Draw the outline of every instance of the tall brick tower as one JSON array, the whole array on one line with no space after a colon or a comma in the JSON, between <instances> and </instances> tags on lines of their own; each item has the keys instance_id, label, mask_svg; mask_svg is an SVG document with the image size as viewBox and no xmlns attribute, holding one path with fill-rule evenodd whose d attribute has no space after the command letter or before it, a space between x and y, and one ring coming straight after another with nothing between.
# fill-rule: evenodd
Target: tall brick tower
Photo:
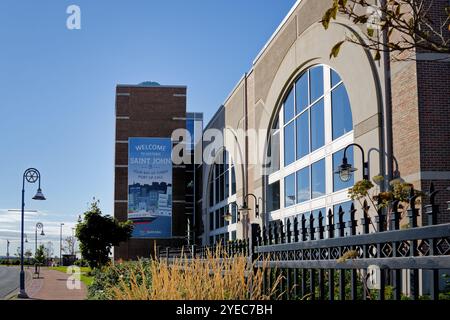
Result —
<instances>
[{"instance_id":1,"label":"tall brick tower","mask_svg":"<svg viewBox=\"0 0 450 320\"><path fill-rule=\"evenodd\" d=\"M186 128L186 94L187 88L183 86L165 86L154 83L144 83L140 85L117 85L116 92L115 164L114 215L119 221L126 221L128 217L128 202L129 190L128 171L129 144L130 138L162 138L170 139L173 131L179 128ZM134 237L114 249L114 259L135 259L139 257L150 257L156 245L176 245L185 241L188 218L186 214L186 207L185 190L186 186L184 169L173 166L172 171L172 196L171 200L172 214L172 225L170 238L158 239L154 237Z\"/></svg>"}]
</instances>

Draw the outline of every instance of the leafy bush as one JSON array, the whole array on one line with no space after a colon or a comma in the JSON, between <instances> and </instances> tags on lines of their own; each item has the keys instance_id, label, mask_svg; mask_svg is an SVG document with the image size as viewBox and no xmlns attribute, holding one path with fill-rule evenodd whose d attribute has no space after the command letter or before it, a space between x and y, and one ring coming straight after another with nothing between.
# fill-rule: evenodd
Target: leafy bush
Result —
<instances>
[{"instance_id":1,"label":"leafy bush","mask_svg":"<svg viewBox=\"0 0 450 320\"><path fill-rule=\"evenodd\" d=\"M93 281L88 289L88 299L95 300L108 300L113 298L111 291L111 287L117 286L121 278L125 283L131 283L132 274L136 274L137 280L140 285L142 282L142 278L146 278L146 283L149 287L151 278L149 264L151 263L147 260L141 260L137 262L136 261L122 262L114 264L110 264L101 268L94 269L91 273L93 277ZM144 276L142 273L144 270Z\"/></svg>"},{"instance_id":2,"label":"leafy bush","mask_svg":"<svg viewBox=\"0 0 450 320\"><path fill-rule=\"evenodd\" d=\"M89 265L88 261L87 261L84 259L79 259L75 261L74 264L75 266L84 267L88 267Z\"/></svg>"}]
</instances>

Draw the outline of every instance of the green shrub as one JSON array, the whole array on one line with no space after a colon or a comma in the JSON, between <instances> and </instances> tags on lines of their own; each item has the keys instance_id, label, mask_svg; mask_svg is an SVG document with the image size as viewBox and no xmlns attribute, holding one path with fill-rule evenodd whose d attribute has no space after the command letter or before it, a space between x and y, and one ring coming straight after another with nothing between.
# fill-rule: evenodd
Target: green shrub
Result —
<instances>
[{"instance_id":1,"label":"green shrub","mask_svg":"<svg viewBox=\"0 0 450 320\"><path fill-rule=\"evenodd\" d=\"M121 278L126 283L131 283L131 279L132 275L136 276L138 281L143 281L139 270L141 270L140 265L142 265L142 269L146 271L146 279L151 279L151 272L149 267L150 263L149 260L142 260L138 262L132 261L117 263L111 266L111 264L103 267L94 269L91 273L93 277L93 281L88 290L88 299L93 300L108 300L112 298L110 294L109 288L116 286Z\"/></svg>"},{"instance_id":2,"label":"green shrub","mask_svg":"<svg viewBox=\"0 0 450 320\"><path fill-rule=\"evenodd\" d=\"M79 259L75 261L74 264L76 266L83 267L87 267L89 266L88 262L84 259Z\"/></svg>"}]
</instances>

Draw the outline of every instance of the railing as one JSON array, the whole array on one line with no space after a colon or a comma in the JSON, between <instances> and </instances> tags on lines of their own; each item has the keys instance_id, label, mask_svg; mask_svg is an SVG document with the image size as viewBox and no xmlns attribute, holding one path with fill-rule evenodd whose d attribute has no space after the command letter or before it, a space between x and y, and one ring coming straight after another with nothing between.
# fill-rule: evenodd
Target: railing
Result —
<instances>
[{"instance_id":1,"label":"railing","mask_svg":"<svg viewBox=\"0 0 450 320\"><path fill-rule=\"evenodd\" d=\"M408 229L400 229L401 216L398 208L399 202L394 202L391 207L391 218L388 222L384 209L379 209L375 218L376 232L369 233L371 220L368 214L368 205L363 206L359 223L356 217L356 211L353 205L348 213L350 217L349 221L344 221L344 211L339 207L336 224L332 210L328 212L326 226L324 222L325 216L320 212L316 218L312 215L287 220L283 225L282 221L261 230L258 224L251 224L251 241L236 241L227 243L222 250L228 256L238 253L248 254L253 263L253 267L263 270L263 290L274 298L295 299L301 298L334 300L379 299L439 299L440 289L444 288L442 276L445 269L450 269L450 223L437 225L439 207L435 202L436 192L432 189L429 205L424 206L424 212L428 217L428 226L418 227L419 211L416 207L416 195L410 194L408 214ZM158 253L160 257L172 258L180 257L183 250L188 249L190 258L197 257L204 258L207 248L194 246L183 249L166 249ZM216 247L209 247L213 252ZM346 235L346 229L350 234Z\"/></svg>"}]
</instances>

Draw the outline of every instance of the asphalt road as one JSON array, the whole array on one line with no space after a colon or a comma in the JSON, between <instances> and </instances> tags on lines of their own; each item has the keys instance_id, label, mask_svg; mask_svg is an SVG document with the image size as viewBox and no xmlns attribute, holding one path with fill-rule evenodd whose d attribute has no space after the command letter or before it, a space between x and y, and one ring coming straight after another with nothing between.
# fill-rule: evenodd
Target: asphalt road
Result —
<instances>
[{"instance_id":1,"label":"asphalt road","mask_svg":"<svg viewBox=\"0 0 450 320\"><path fill-rule=\"evenodd\" d=\"M13 291L18 288L19 280L19 268L15 267L12 267L0 266L0 299L3 299L9 294Z\"/></svg>"}]
</instances>

